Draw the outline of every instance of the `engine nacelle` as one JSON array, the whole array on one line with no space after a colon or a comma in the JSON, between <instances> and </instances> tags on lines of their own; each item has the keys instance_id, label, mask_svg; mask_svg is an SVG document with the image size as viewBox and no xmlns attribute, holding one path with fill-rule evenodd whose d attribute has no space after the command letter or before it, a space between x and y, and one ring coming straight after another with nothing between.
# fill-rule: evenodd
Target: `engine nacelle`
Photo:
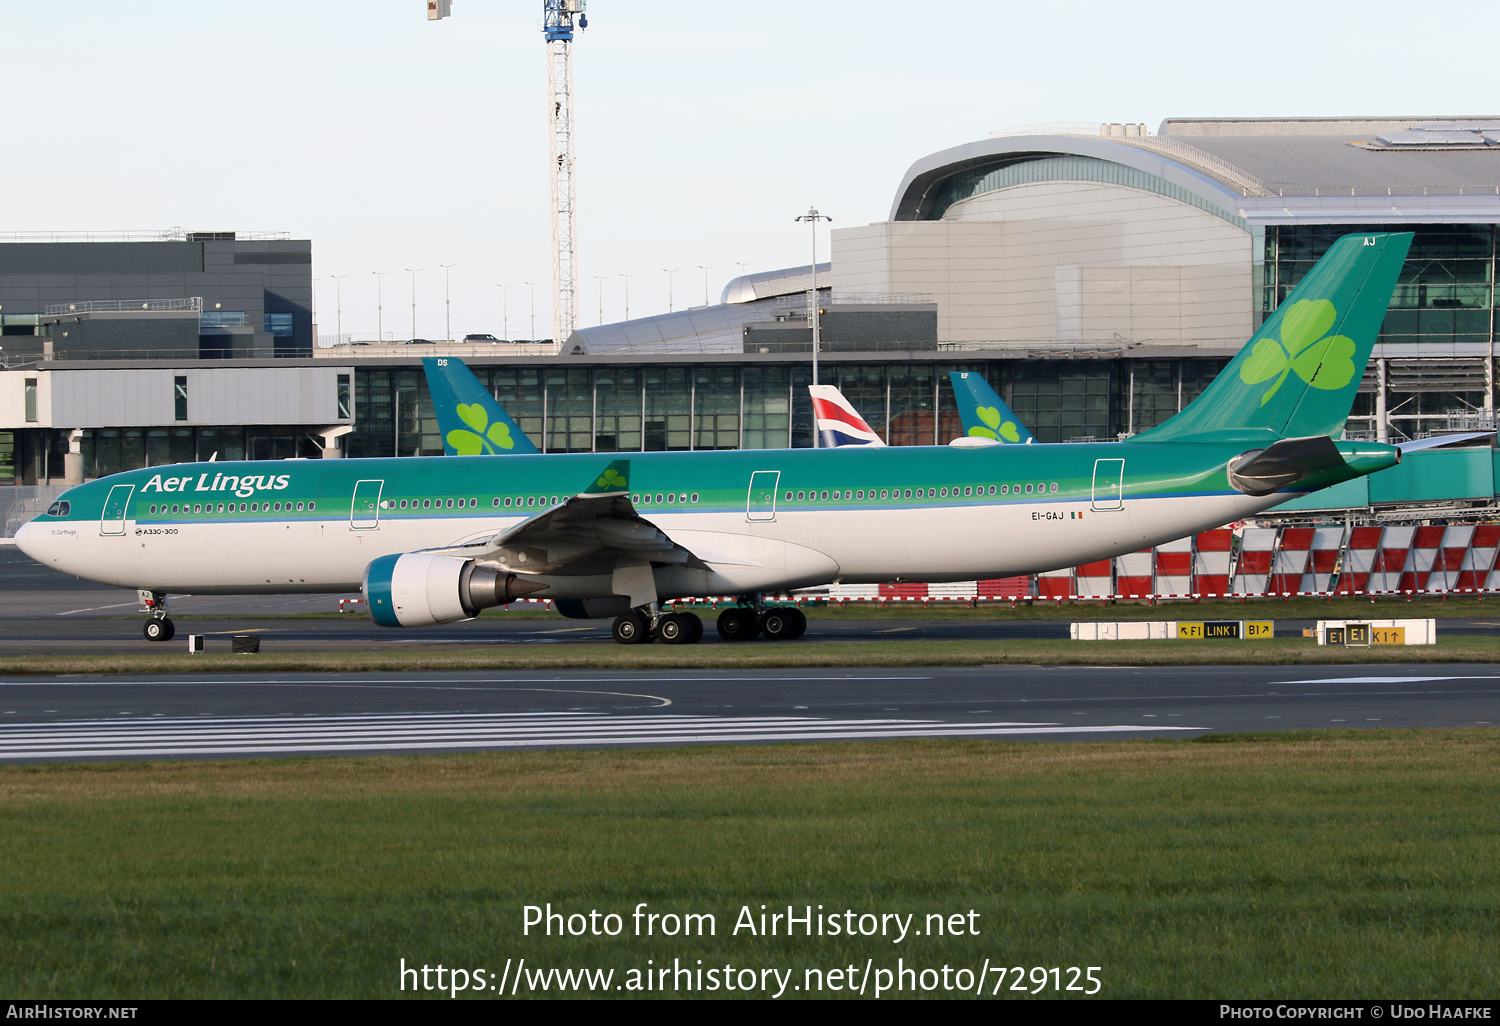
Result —
<instances>
[{"instance_id":1,"label":"engine nacelle","mask_svg":"<svg viewBox=\"0 0 1500 1026\"><path fill-rule=\"evenodd\" d=\"M371 562L365 571L363 588L371 618L379 625L390 627L418 627L449 623L474 617L480 610L507 604L524 595L544 590L546 586L493 567L480 565L470 559L421 552L383 556Z\"/></svg>"},{"instance_id":2,"label":"engine nacelle","mask_svg":"<svg viewBox=\"0 0 1500 1026\"><path fill-rule=\"evenodd\" d=\"M555 599L553 604L558 613L568 618L585 619L597 619L612 618L622 615L630 610L629 600L621 595L608 597L576 599Z\"/></svg>"}]
</instances>

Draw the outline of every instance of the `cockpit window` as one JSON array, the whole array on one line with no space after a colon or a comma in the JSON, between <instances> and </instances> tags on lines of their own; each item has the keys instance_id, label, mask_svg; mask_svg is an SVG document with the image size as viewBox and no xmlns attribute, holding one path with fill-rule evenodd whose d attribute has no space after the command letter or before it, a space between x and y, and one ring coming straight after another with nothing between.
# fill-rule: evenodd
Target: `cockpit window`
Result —
<instances>
[{"instance_id":1,"label":"cockpit window","mask_svg":"<svg viewBox=\"0 0 1500 1026\"><path fill-rule=\"evenodd\" d=\"M67 501L59 500L51 504L47 511L47 515L56 517L65 518L69 516L70 512L70 503Z\"/></svg>"}]
</instances>

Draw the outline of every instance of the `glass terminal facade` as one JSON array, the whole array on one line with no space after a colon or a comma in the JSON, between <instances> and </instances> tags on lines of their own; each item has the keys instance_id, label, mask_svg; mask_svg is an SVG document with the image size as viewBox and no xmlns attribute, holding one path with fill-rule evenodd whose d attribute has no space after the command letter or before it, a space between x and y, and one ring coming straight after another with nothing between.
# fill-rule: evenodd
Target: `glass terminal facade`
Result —
<instances>
[{"instance_id":1,"label":"glass terminal facade","mask_svg":"<svg viewBox=\"0 0 1500 1026\"><path fill-rule=\"evenodd\" d=\"M1354 232L1415 232L1414 239L1378 339L1388 346L1387 409L1394 440L1445 428L1449 415L1485 410L1485 361L1493 356L1496 337L1496 295L1497 225L1483 224L1389 225L1277 225L1266 227L1260 311L1262 317L1278 306L1338 237ZM1373 435L1375 412L1375 372L1372 366L1353 408L1350 429ZM1402 359L1400 349L1409 346L1412 360Z\"/></svg>"},{"instance_id":2,"label":"glass terminal facade","mask_svg":"<svg viewBox=\"0 0 1500 1026\"><path fill-rule=\"evenodd\" d=\"M609 452L811 447L813 423L806 387L812 380L808 363L723 362L708 364L473 367L479 377L537 446L547 452ZM1227 361L1221 358L1166 359L1014 360L822 362L822 381L837 385L889 445L942 444L963 434L947 375L952 371L976 371L985 376L1040 440L1047 443L1082 438L1112 439L1160 423L1197 395ZM442 444L422 371L414 369L356 369L357 425L346 446L351 458L441 454Z\"/></svg>"}]
</instances>

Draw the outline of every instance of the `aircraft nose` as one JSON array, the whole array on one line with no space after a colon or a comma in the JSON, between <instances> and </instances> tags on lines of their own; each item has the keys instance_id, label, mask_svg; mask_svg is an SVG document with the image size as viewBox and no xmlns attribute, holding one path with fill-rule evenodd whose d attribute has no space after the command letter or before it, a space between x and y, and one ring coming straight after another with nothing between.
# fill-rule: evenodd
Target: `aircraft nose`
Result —
<instances>
[{"instance_id":1,"label":"aircraft nose","mask_svg":"<svg viewBox=\"0 0 1500 1026\"><path fill-rule=\"evenodd\" d=\"M40 562L44 561L41 550L44 546L42 540L45 534L45 529L39 526L32 520L20 526L15 535L15 542L18 548L29 557Z\"/></svg>"}]
</instances>

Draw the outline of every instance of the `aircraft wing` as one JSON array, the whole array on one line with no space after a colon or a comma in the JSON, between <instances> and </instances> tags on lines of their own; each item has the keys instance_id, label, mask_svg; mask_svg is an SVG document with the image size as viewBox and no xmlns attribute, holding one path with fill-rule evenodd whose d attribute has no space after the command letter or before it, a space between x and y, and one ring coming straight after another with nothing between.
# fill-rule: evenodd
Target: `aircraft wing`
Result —
<instances>
[{"instance_id":1,"label":"aircraft wing","mask_svg":"<svg viewBox=\"0 0 1500 1026\"><path fill-rule=\"evenodd\" d=\"M498 534L460 543L449 548L464 550L480 560L519 574L554 574L579 575L612 573L621 565L682 565L696 569L709 569L692 551L677 543L636 511L628 493L630 460L615 460L583 491Z\"/></svg>"}]
</instances>

